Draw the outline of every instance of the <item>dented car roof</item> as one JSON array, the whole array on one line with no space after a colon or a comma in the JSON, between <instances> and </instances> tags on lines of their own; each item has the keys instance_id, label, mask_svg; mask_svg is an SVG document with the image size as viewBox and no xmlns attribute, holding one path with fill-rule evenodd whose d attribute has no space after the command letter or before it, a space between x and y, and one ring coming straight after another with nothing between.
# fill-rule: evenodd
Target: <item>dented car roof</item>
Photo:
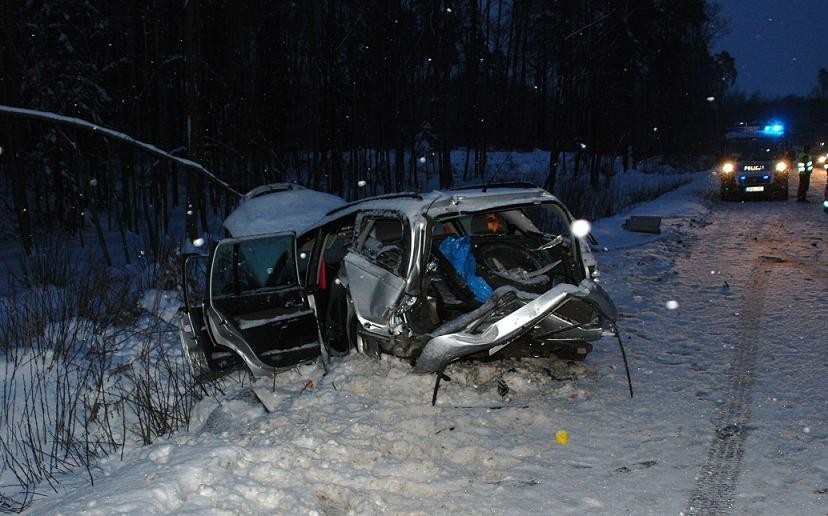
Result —
<instances>
[{"instance_id":1,"label":"dented car roof","mask_svg":"<svg viewBox=\"0 0 828 516\"><path fill-rule=\"evenodd\" d=\"M233 237L240 237L271 233L292 232L300 234L355 211L376 210L392 210L404 213L412 218L425 209L434 217L456 213L466 213L498 206L556 201L556 197L540 188L529 185L509 186L488 185L447 190L436 190L426 194L404 193L394 193L367 198L348 203L340 197L293 184L280 183L261 186L247 193L242 202L224 221L224 226Z\"/></svg>"}]
</instances>

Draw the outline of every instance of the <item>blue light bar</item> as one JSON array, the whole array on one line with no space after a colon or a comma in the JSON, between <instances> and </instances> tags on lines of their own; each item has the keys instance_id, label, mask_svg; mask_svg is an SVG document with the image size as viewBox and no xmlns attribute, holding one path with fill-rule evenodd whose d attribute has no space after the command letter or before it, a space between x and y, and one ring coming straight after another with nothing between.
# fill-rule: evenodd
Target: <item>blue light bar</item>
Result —
<instances>
[{"instance_id":1,"label":"blue light bar","mask_svg":"<svg viewBox=\"0 0 828 516\"><path fill-rule=\"evenodd\" d=\"M783 124L775 122L764 126L760 131L761 133L772 136L780 136L784 134L784 126Z\"/></svg>"}]
</instances>

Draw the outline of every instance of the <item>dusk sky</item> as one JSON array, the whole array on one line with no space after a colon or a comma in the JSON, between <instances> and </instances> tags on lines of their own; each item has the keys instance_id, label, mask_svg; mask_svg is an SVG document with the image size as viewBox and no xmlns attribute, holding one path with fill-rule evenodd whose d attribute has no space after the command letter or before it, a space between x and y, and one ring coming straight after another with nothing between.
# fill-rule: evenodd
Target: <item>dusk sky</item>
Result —
<instances>
[{"instance_id":1,"label":"dusk sky","mask_svg":"<svg viewBox=\"0 0 828 516\"><path fill-rule=\"evenodd\" d=\"M720 0L724 15L730 19L730 32L713 45L716 52L727 50L735 57L738 72L737 87L748 94L757 91L764 96L771 97L792 94L808 94L816 87L818 69L828 67L828 0Z\"/></svg>"}]
</instances>

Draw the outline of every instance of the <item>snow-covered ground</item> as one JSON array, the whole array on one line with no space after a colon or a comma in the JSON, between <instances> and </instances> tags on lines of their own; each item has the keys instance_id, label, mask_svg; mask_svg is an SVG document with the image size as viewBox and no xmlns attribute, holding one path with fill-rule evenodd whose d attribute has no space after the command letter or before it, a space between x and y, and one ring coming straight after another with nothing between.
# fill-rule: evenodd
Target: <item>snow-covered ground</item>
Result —
<instances>
[{"instance_id":1,"label":"snow-covered ground","mask_svg":"<svg viewBox=\"0 0 828 516\"><path fill-rule=\"evenodd\" d=\"M340 514L407 513L678 514L684 512L758 514L824 514L828 503L828 286L828 218L815 203L719 203L714 178L700 173L695 181L651 203L640 205L630 213L664 216L663 235L639 235L619 228L627 214L594 223L604 284L619 306L621 331L630 361L635 397L630 399L617 342L604 338L583 364L544 360L455 364L446 371L453 381L441 384L435 408L430 405L435 377L415 375L408 364L387 357L380 361L357 355L334 359L326 376L318 366L303 367L256 386L275 408L268 414L245 382L228 382L225 396L204 399L195 409L190 429L146 447L129 446L122 459L115 455L102 462L92 485L85 473L63 477L59 493L34 501L30 514L190 513L195 514ZM824 174L814 175L811 192L822 192ZM556 444L558 431L568 432L568 444Z\"/></svg>"}]
</instances>

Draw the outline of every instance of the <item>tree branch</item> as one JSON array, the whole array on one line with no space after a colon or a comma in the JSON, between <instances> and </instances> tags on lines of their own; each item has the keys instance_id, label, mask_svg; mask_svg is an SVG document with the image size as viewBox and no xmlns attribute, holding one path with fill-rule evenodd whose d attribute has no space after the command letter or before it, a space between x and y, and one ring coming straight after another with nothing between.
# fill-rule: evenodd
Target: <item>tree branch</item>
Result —
<instances>
[{"instance_id":1,"label":"tree branch","mask_svg":"<svg viewBox=\"0 0 828 516\"><path fill-rule=\"evenodd\" d=\"M170 160L182 166L195 170L226 190L239 197L244 196L199 163L188 159L175 156L153 145L135 139L125 133L104 127L79 118L60 115L49 112L19 108L4 105L0 105L0 112L13 116L38 120L72 126L78 128L85 129L139 148L152 155Z\"/></svg>"}]
</instances>

